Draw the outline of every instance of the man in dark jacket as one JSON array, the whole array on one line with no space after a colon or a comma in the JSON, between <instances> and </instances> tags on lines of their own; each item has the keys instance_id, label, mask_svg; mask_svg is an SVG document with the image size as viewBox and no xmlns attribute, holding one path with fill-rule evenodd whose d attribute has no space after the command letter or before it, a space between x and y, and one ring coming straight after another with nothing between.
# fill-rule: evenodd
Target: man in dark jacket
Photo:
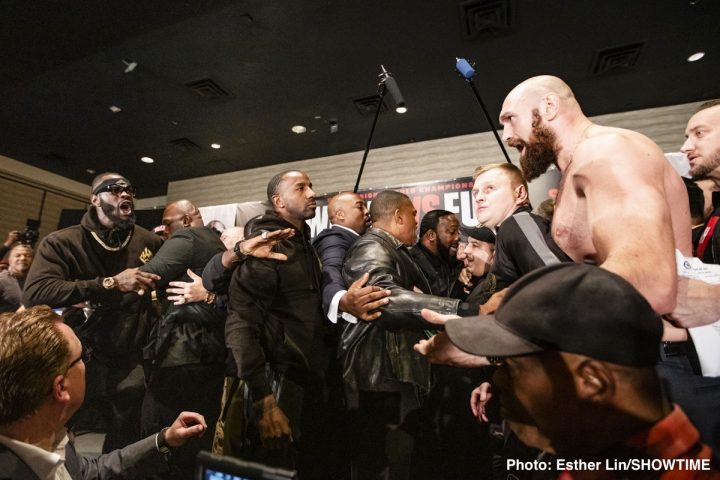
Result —
<instances>
[{"instance_id":1,"label":"man in dark jacket","mask_svg":"<svg viewBox=\"0 0 720 480\"><path fill-rule=\"evenodd\" d=\"M216 254L225 250L223 243L213 230L205 226L199 210L188 200L180 200L165 207L162 222L169 237L154 257L139 269L160 276L156 283L163 311L162 317L145 351L144 359L147 364L147 388L142 410L141 433L145 435L161 428L186 409L202 413L210 426L214 427L218 417L224 377L226 353L224 338L225 310L216 308L213 295L209 295L204 301L175 305L167 301L165 289L171 281L190 279L187 273L188 269L199 275L209 260ZM176 452L172 460L179 468L171 478L193 478L195 458L201 447L209 451L212 441L212 431L199 442L191 443Z\"/></svg>"},{"instance_id":2,"label":"man in dark jacket","mask_svg":"<svg viewBox=\"0 0 720 480\"><path fill-rule=\"evenodd\" d=\"M304 172L287 171L275 175L268 184L267 193L273 209L255 221L252 237L262 232L290 228L295 229L295 235L278 243L276 251L287 256L287 262L278 262L270 259L248 258L234 272L229 289L229 305L225 339L240 378L246 382L253 410L244 440L244 458L287 468L298 468L303 478L322 478L322 452L317 443L321 437L323 375L330 346L325 344L326 333L320 297L320 263L309 239L309 229L305 221L313 216L316 208L315 197L310 180ZM241 436L244 432L226 431L225 435Z\"/></svg>"},{"instance_id":3,"label":"man in dark jacket","mask_svg":"<svg viewBox=\"0 0 720 480\"><path fill-rule=\"evenodd\" d=\"M433 295L444 296L456 298L464 298L462 285L458 278L463 265L456 257L460 239L460 225L458 219L452 212L445 210L433 210L426 213L420 224L419 241L410 251L413 258L425 275L430 284Z\"/></svg>"},{"instance_id":4,"label":"man in dark jacket","mask_svg":"<svg viewBox=\"0 0 720 480\"><path fill-rule=\"evenodd\" d=\"M108 429L103 448L105 452L128 445L140 438L139 429L140 408L144 392L144 379L140 362L141 349L145 346L152 321L150 292L157 275L139 271L138 267L149 261L162 244L159 237L135 224L134 203L135 189L126 178L116 173L104 173L93 179L91 205L80 224L51 233L38 246L33 263L26 278L23 303L27 307L42 304L64 309L63 317L82 341L93 350L96 361L88 368L88 401L71 423L77 428L96 429L105 421Z\"/></svg>"},{"instance_id":5,"label":"man in dark jacket","mask_svg":"<svg viewBox=\"0 0 720 480\"><path fill-rule=\"evenodd\" d=\"M476 217L479 223L488 227L496 234L496 244L492 272L495 276L497 293L508 287L523 275L533 270L544 266L572 260L553 242L549 223L541 217L531 212L529 201L527 183L520 170L512 164L498 163L485 165L475 171L475 182L472 192L475 204ZM488 303L488 307L496 307L502 292L495 300L491 299Z\"/></svg>"},{"instance_id":6,"label":"man in dark jacket","mask_svg":"<svg viewBox=\"0 0 720 480\"><path fill-rule=\"evenodd\" d=\"M356 242L348 252L343 271L346 284L350 284L365 274L370 274L368 283L392 291L388 304L380 308L381 316L372 322L365 322L346 326L342 340L344 378L350 388L358 391L356 423L353 428L357 436L353 444L353 468L358 478L373 478L389 466L393 475L410 476L410 457L419 425L410 426L407 417L420 406L420 400L430 387L430 368L428 362L413 351L413 345L425 336L424 329L432 327L420 317L420 311L425 308L454 314L458 313L459 300L430 295L430 285L407 249L415 243L417 225L415 208L407 196L399 192L383 191L373 200L370 211L374 227ZM388 434L390 450L406 453L387 458L385 446ZM398 425L405 422L404 428L387 431L387 425Z\"/></svg>"},{"instance_id":7,"label":"man in dark jacket","mask_svg":"<svg viewBox=\"0 0 720 480\"><path fill-rule=\"evenodd\" d=\"M332 226L320 232L312 243L322 261L322 298L323 308L328 319L334 323L338 323L338 316L342 315L348 321L355 322L357 317L367 321L373 320L380 316L380 312L373 310L386 303L386 300L375 301L389 295L389 291L374 286L362 287L367 277L361 277L361 282L348 288L342 276L342 268L346 254L355 241L363 234L370 225L370 217L368 209L363 199L355 193L343 192L331 198L328 202L328 216Z\"/></svg>"}]
</instances>

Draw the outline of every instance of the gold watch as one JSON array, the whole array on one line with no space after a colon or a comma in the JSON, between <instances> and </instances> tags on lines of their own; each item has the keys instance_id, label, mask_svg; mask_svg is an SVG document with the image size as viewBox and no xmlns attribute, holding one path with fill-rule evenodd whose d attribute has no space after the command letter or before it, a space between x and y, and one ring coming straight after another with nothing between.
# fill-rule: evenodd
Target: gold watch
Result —
<instances>
[{"instance_id":1,"label":"gold watch","mask_svg":"<svg viewBox=\"0 0 720 480\"><path fill-rule=\"evenodd\" d=\"M107 290L111 290L116 288L118 283L116 278L114 277L107 277L102 280L102 284L103 288Z\"/></svg>"}]
</instances>

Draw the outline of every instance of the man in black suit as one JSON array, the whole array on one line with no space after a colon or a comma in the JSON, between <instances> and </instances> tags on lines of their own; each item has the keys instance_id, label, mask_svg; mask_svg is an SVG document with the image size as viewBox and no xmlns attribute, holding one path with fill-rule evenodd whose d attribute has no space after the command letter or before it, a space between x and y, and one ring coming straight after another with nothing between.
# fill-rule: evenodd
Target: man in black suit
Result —
<instances>
[{"instance_id":1,"label":"man in black suit","mask_svg":"<svg viewBox=\"0 0 720 480\"><path fill-rule=\"evenodd\" d=\"M207 426L201 414L183 411L170 426L138 442L96 458L87 458L77 454L72 437L67 434L65 424L81 405L85 395L85 371L89 356L72 329L47 306L36 306L19 313L0 315L0 384L4 386L0 391L0 479L25 480L37 480L49 478L68 478L74 480L111 479L134 479L160 473L168 468L166 458L172 448L178 447L204 432Z\"/></svg>"},{"instance_id":2,"label":"man in black suit","mask_svg":"<svg viewBox=\"0 0 720 480\"><path fill-rule=\"evenodd\" d=\"M218 419L227 356L224 338L226 311L215 306L213 294L207 294L200 302L186 303L184 295L173 305L167 299L165 290L171 281L189 281L188 270L199 276L212 256L225 251L225 246L215 232L204 224L198 208L188 200L181 200L172 203L165 208L162 221L169 238L151 260L140 268L141 271L156 274L161 278L155 282L164 313L144 353L146 365L147 389L143 403L141 423L141 433L145 435L160 428L186 408L202 413L213 427ZM210 449L213 435L206 435L201 442L196 442L178 450L172 461L178 467L170 478L193 478L195 458L201 448Z\"/></svg>"},{"instance_id":3,"label":"man in black suit","mask_svg":"<svg viewBox=\"0 0 720 480\"><path fill-rule=\"evenodd\" d=\"M381 313L374 310L386 304L390 292L379 287L363 287L369 276L363 276L348 288L342 277L342 268L346 253L358 238L365 233L370 224L369 210L361 197L353 192L342 192L328 200L328 215L332 226L322 231L314 240L313 244L322 263L322 302L324 312L329 320L336 324L340 315L354 324L357 318L368 321L378 318Z\"/></svg>"}]
</instances>

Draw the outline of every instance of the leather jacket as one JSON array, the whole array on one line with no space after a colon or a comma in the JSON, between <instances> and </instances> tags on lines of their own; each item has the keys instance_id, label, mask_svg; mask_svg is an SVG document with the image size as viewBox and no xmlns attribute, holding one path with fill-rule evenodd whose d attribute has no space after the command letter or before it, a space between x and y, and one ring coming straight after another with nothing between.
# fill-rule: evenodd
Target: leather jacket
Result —
<instances>
[{"instance_id":1,"label":"leather jacket","mask_svg":"<svg viewBox=\"0 0 720 480\"><path fill-rule=\"evenodd\" d=\"M427 280L412 259L407 247L386 231L374 227L355 242L349 251L343 269L344 280L348 286L365 273L369 273L368 285L376 285L392 291L388 304L381 308L382 315L375 321L347 325L343 331L340 344L344 379L359 390L391 390L397 388L398 382L411 383L426 392L430 386L430 365L426 358L413 350L413 345L427 336L423 330L438 328L421 318L420 312L424 307L446 314L456 314L459 300L414 292L413 287L429 293L430 287Z\"/></svg>"}]
</instances>

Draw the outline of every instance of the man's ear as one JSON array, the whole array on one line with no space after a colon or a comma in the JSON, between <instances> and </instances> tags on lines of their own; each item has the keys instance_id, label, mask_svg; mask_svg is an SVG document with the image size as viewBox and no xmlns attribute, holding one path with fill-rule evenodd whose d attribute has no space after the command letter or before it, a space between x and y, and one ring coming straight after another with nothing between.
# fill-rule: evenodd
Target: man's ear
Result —
<instances>
[{"instance_id":1,"label":"man's ear","mask_svg":"<svg viewBox=\"0 0 720 480\"><path fill-rule=\"evenodd\" d=\"M514 189L514 194L517 200L516 202L519 206L520 205L524 203L528 200L528 192L525 186L523 185L519 185Z\"/></svg>"},{"instance_id":2,"label":"man's ear","mask_svg":"<svg viewBox=\"0 0 720 480\"><path fill-rule=\"evenodd\" d=\"M191 219L189 215L188 214L184 214L182 218L182 223L185 228L190 227L191 223Z\"/></svg>"},{"instance_id":3,"label":"man's ear","mask_svg":"<svg viewBox=\"0 0 720 480\"><path fill-rule=\"evenodd\" d=\"M560 106L560 97L555 93L548 93L543 97L540 110L541 116L546 120L552 120L559 114Z\"/></svg>"},{"instance_id":4,"label":"man's ear","mask_svg":"<svg viewBox=\"0 0 720 480\"><path fill-rule=\"evenodd\" d=\"M612 372L600 361L588 359L578 365L574 370L577 393L579 398L595 403L611 403L615 394L616 388L615 379Z\"/></svg>"},{"instance_id":5,"label":"man's ear","mask_svg":"<svg viewBox=\"0 0 720 480\"><path fill-rule=\"evenodd\" d=\"M284 203L280 197L280 195L276 194L277 195L273 195L271 200L274 207L277 208L283 208L285 207Z\"/></svg>"},{"instance_id":6,"label":"man's ear","mask_svg":"<svg viewBox=\"0 0 720 480\"><path fill-rule=\"evenodd\" d=\"M341 209L337 211L335 215L336 217L337 218L343 220L345 219L345 214L344 210Z\"/></svg>"},{"instance_id":7,"label":"man's ear","mask_svg":"<svg viewBox=\"0 0 720 480\"><path fill-rule=\"evenodd\" d=\"M431 241L435 241L437 239L437 235L435 231L431 229L429 229L426 233L427 238Z\"/></svg>"},{"instance_id":8,"label":"man's ear","mask_svg":"<svg viewBox=\"0 0 720 480\"><path fill-rule=\"evenodd\" d=\"M53 380L51 394L54 400L60 402L67 402L70 398L69 391L65 388L65 384L66 378L64 375L57 375Z\"/></svg>"},{"instance_id":9,"label":"man's ear","mask_svg":"<svg viewBox=\"0 0 720 480\"><path fill-rule=\"evenodd\" d=\"M100 205L100 200L98 195L93 194L91 197L91 204L96 207L99 207Z\"/></svg>"},{"instance_id":10,"label":"man's ear","mask_svg":"<svg viewBox=\"0 0 720 480\"><path fill-rule=\"evenodd\" d=\"M402 225L404 223L402 215L400 209L395 209L393 216L395 223L398 224Z\"/></svg>"}]
</instances>

